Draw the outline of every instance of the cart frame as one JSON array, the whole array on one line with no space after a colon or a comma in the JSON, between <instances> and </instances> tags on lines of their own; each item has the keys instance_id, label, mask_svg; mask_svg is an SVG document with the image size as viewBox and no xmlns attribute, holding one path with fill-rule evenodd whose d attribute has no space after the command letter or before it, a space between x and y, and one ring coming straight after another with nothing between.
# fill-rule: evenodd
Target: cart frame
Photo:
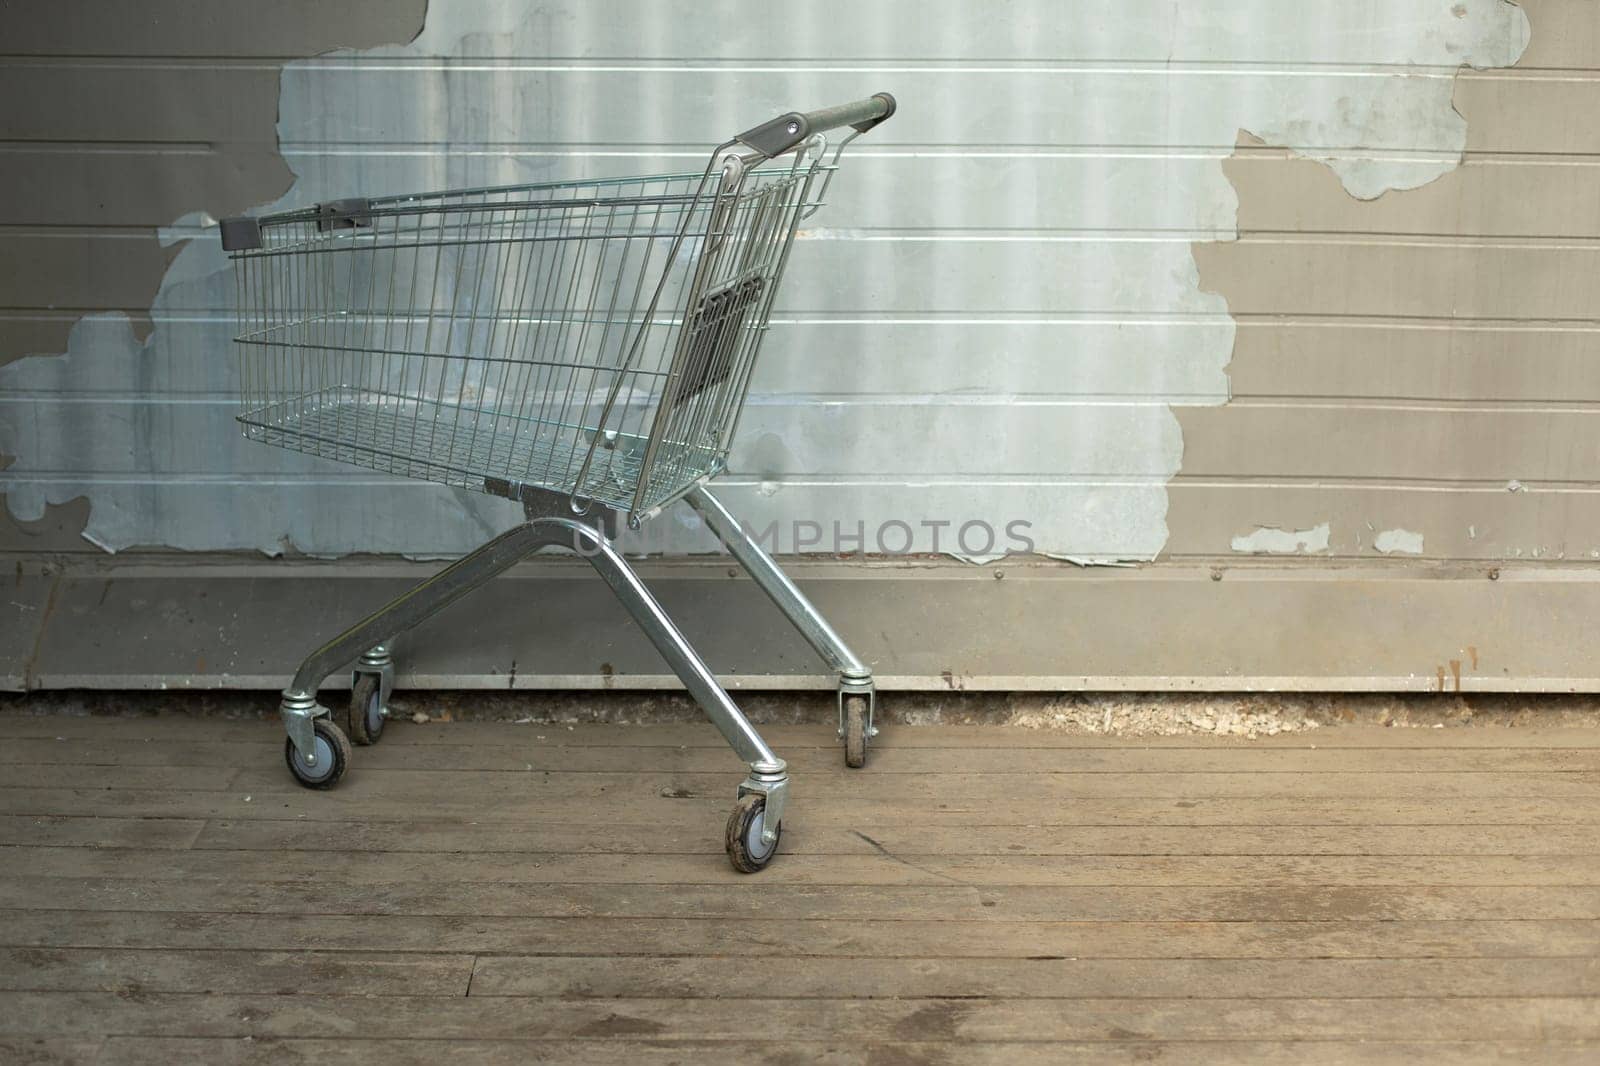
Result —
<instances>
[{"instance_id":1,"label":"cart frame","mask_svg":"<svg viewBox=\"0 0 1600 1066\"><path fill-rule=\"evenodd\" d=\"M391 646L398 636L543 547L572 549L594 567L747 768L725 833L729 859L743 873L761 869L775 856L788 806L788 766L767 744L612 543L623 521L632 529L682 498L838 676L838 729L849 766L862 766L876 711L873 672L706 485L723 468L798 221L819 207L846 144L894 114L894 98L884 92L865 100L808 113L791 112L747 131L715 148L692 201L682 194L539 201L538 192L574 188L575 182L469 191L529 211L564 212L560 241L615 239L590 234L566 237L566 216L591 218L597 210L675 210L681 218L647 308L615 342L616 364L558 363L574 383L587 370L591 397L602 371L613 375L593 426L589 409L562 422L535 419L526 434L560 432L570 448L563 467L554 451L527 460L528 480L516 478L496 435L504 420L521 436L524 422L480 405L468 420L473 448L457 454L463 405L457 403L445 458L376 447L369 427L375 418L412 416L412 445L422 423L439 432L446 370L439 371L440 396L372 390L349 380L374 375L366 361L401 354L374 347L324 344L329 320L350 334L351 307L281 319L248 305L296 282L293 275L269 282L268 268L287 269L286 262L260 262L261 281L253 288L241 279L240 344L260 344L292 379L295 358L313 359L313 389L301 365L298 395L241 384L245 435L334 459L506 496L522 503L525 521L411 588L309 654L281 695L286 762L301 785L332 788L351 762L350 740L373 744L383 732L395 677ZM413 204L456 194L424 194L381 201L341 201L258 219L228 219L222 223L223 246L239 261L296 253L314 241L341 250L340 237L365 238L376 263L383 231L357 232L390 210L397 239ZM612 429L640 386L640 356L661 309L675 263L692 271L678 287L683 314L671 322L646 403L635 405L638 433ZM352 661L350 707L342 729L317 696L322 682ZM754 201L744 183L761 165L793 151L789 185ZM261 235L276 226L293 227L299 243L274 245ZM826 130L852 128L825 166ZM330 359L341 360L331 387L314 375ZM488 448L476 447L484 415L493 415ZM430 351L412 358L489 361L476 354L438 356ZM819 171L827 174L814 199L808 195ZM372 279L365 289L370 306L380 285ZM367 407L347 413L352 392ZM654 232L645 235L645 276ZM603 267L588 267L598 291ZM612 302L625 279L617 267ZM346 302L361 290L349 282Z\"/></svg>"}]
</instances>

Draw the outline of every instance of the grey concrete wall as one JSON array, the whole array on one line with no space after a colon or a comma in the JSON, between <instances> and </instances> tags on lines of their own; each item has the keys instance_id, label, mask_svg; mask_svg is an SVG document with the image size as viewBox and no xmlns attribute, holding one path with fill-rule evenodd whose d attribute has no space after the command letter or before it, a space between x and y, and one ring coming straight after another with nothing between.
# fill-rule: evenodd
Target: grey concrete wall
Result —
<instances>
[{"instance_id":1,"label":"grey concrete wall","mask_svg":"<svg viewBox=\"0 0 1600 1066\"><path fill-rule=\"evenodd\" d=\"M0 217L0 434L3 549L455 554L516 517L502 502L303 460L243 442L233 430L228 277L209 218L367 192L696 166L706 146L769 114L891 89L903 109L848 157L827 209L801 234L725 489L729 503L756 522L1027 521L1040 551L1083 561L1236 560L1294 552L1311 572L1360 557L1407 570L1455 561L1540 565L1600 557L1593 418L1600 395L1594 128L1600 31L1587 0L1404 0L1305 7L1270 0L767 5L673 2L206 5L164 0L155 5L13 4L3 10L0 86L26 106L6 114ZM692 519L672 512L639 546L689 552L705 545Z\"/></svg>"}]
</instances>

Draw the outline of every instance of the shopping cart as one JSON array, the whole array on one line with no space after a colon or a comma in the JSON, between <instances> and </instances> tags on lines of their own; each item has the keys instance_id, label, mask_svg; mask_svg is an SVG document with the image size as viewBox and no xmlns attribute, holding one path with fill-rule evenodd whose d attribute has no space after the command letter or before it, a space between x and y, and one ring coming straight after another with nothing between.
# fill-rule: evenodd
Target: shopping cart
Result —
<instances>
[{"instance_id":1,"label":"shopping cart","mask_svg":"<svg viewBox=\"0 0 1600 1066\"><path fill-rule=\"evenodd\" d=\"M392 601L310 654L282 694L286 760L296 780L309 788L331 788L350 765L351 743L372 744L383 734L393 679L390 643L398 635L543 546L564 546L588 558L749 769L727 827L727 851L735 867L749 873L764 867L777 850L787 794L788 772L611 543L623 519L633 529L679 499L687 502L838 675L839 728L849 766L863 765L876 703L871 672L705 484L723 470L798 222L819 207L846 144L894 114L895 100L887 92L846 106L780 116L717 146L702 173L495 187L324 203L303 210L222 222L222 243L234 261L238 295L242 425L250 439L349 464L521 501L526 520ZM317 699L320 682L354 662L345 729ZM851 128L830 156L825 131Z\"/></svg>"}]
</instances>

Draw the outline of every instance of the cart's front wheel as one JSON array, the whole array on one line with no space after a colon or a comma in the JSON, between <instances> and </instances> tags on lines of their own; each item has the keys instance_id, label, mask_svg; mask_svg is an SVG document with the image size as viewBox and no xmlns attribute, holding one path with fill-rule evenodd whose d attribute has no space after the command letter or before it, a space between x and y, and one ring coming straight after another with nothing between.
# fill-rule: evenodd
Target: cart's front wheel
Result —
<instances>
[{"instance_id":1,"label":"cart's front wheel","mask_svg":"<svg viewBox=\"0 0 1600 1066\"><path fill-rule=\"evenodd\" d=\"M850 694L844 697L844 723L845 757L846 765L851 768L862 768L865 764L868 739L868 714L869 702L867 696Z\"/></svg>"},{"instance_id":2,"label":"cart's front wheel","mask_svg":"<svg viewBox=\"0 0 1600 1066\"><path fill-rule=\"evenodd\" d=\"M781 836L781 824L775 828L775 836L771 843L764 843L762 838L765 827L765 797L756 792L739 797L727 824L726 846L729 859L736 870L743 873L754 873L763 869L777 852Z\"/></svg>"},{"instance_id":3,"label":"cart's front wheel","mask_svg":"<svg viewBox=\"0 0 1600 1066\"><path fill-rule=\"evenodd\" d=\"M285 741L286 762L297 782L306 787L320 790L332 788L344 775L352 756L351 746L343 731L327 718L317 718L313 723L313 739L314 761L307 761L290 738Z\"/></svg>"},{"instance_id":4,"label":"cart's front wheel","mask_svg":"<svg viewBox=\"0 0 1600 1066\"><path fill-rule=\"evenodd\" d=\"M356 744L364 746L376 743L382 735L386 721L382 699L382 676L374 673L358 673L351 690L348 718L350 739Z\"/></svg>"}]
</instances>

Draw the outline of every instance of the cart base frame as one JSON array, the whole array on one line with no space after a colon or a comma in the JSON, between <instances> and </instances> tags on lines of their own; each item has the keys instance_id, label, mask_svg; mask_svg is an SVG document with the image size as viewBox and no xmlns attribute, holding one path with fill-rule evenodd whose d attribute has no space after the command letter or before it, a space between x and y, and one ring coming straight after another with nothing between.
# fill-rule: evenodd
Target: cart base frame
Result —
<instances>
[{"instance_id":1,"label":"cart base frame","mask_svg":"<svg viewBox=\"0 0 1600 1066\"><path fill-rule=\"evenodd\" d=\"M377 715L387 717L394 672L389 646L396 637L541 548L554 546L572 549L594 567L748 769L748 776L737 788L734 816L729 825L729 851L736 867L747 873L763 867L775 853L788 798L788 765L773 752L628 563L609 543L617 528L617 514L592 502L581 510L567 494L522 487L525 521L410 589L311 653L283 692L279 709L288 735L290 767L303 785L329 788L343 772L342 735L316 694L322 682L343 665L355 662L352 689L365 676L377 675ZM772 601L839 676L840 735L846 739L847 763L860 766L866 740L876 732L871 721L876 697L870 668L849 649L823 616L702 482L684 497ZM318 763L330 757L339 765L329 768ZM751 796L761 797L754 807L744 801Z\"/></svg>"}]
</instances>

